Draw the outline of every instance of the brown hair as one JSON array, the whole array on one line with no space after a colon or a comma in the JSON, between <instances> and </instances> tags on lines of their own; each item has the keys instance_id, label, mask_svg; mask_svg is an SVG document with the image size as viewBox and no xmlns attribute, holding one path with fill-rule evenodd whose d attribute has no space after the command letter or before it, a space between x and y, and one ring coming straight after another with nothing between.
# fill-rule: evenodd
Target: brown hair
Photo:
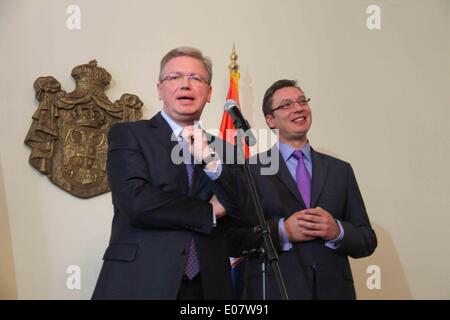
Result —
<instances>
[{"instance_id":1,"label":"brown hair","mask_svg":"<svg viewBox=\"0 0 450 320\"><path fill-rule=\"evenodd\" d=\"M277 81L270 86L266 91L264 95L262 107L262 109L264 116L266 116L271 113L272 109L273 96L276 91L285 87L294 87L298 89L303 92L301 88L297 85L297 81L295 80L282 79Z\"/></svg>"}]
</instances>

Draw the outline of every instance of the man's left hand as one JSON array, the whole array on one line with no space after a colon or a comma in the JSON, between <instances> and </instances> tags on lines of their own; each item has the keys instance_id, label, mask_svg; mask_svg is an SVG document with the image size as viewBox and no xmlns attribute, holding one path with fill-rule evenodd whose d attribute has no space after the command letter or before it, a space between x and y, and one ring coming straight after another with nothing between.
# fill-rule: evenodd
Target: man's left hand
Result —
<instances>
[{"instance_id":1,"label":"man's left hand","mask_svg":"<svg viewBox=\"0 0 450 320\"><path fill-rule=\"evenodd\" d=\"M213 210L217 220L218 219L219 219L226 215L226 210L223 205L222 205L218 199L215 194L214 194L210 200L209 203L213 206Z\"/></svg>"},{"instance_id":2,"label":"man's left hand","mask_svg":"<svg viewBox=\"0 0 450 320\"><path fill-rule=\"evenodd\" d=\"M299 223L304 229L303 233L308 236L321 238L324 240L328 241L336 239L340 234L340 230L338 225L336 221L332 215L328 212L320 207L319 207L302 210L298 216Z\"/></svg>"}]
</instances>

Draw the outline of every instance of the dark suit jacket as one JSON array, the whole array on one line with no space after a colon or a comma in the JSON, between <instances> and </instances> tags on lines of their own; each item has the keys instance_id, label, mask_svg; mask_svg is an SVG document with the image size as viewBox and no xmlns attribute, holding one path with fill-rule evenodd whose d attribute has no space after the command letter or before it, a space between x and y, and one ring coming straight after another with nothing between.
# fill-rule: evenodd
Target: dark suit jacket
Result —
<instances>
[{"instance_id":1,"label":"dark suit jacket","mask_svg":"<svg viewBox=\"0 0 450 320\"><path fill-rule=\"evenodd\" d=\"M228 257L221 220L213 228L213 215L212 206L208 202L215 190L216 182L212 182L199 166L195 166L193 184L189 195L188 190L186 169L184 164L175 165L171 159L171 153L178 141L171 141L172 129L159 113L153 119L115 125L110 129L107 168L109 183L111 188L114 211L110 243L103 257L104 261L92 299L176 299L183 273L186 258L185 254L192 237L195 241L200 261L202 282L205 299L228 299L232 297L232 292Z\"/></svg>"},{"instance_id":2,"label":"dark suit jacket","mask_svg":"<svg viewBox=\"0 0 450 320\"><path fill-rule=\"evenodd\" d=\"M306 242L293 243L293 249L286 252L281 252L278 228L278 219L288 217L295 212L306 208L297 188L295 181L289 172L278 149L274 147L267 152L259 155L257 164L251 165L252 172L259 192L263 208L275 246L279 250L279 263L290 299L313 299L313 290L316 298L323 299L355 299L355 291L348 256L356 258L368 256L373 252L377 244L376 235L371 227L355 176L350 164L327 155L312 150L312 192L311 207L320 206L341 221L345 235L337 251L326 247L323 240L314 240ZM261 258L248 258L245 282L246 288L244 293L246 298L253 299L261 299ZM235 255L241 250L252 246L256 247L262 243L260 234L250 232L248 229L228 233ZM269 165L261 165L261 159L270 159L275 152L279 154L279 171L274 175L262 175L260 170ZM279 299L280 295L272 272L269 272L269 299ZM256 225L255 215L249 218Z\"/></svg>"}]
</instances>

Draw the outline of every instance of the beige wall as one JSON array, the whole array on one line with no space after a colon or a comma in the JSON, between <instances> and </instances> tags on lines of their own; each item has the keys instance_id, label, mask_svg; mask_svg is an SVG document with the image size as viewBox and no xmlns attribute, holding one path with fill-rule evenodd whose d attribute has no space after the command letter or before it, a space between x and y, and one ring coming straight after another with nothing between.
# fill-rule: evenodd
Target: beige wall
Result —
<instances>
[{"instance_id":1,"label":"beige wall","mask_svg":"<svg viewBox=\"0 0 450 320\"><path fill-rule=\"evenodd\" d=\"M17 293L16 278L14 266L13 255L10 231L5 193L2 170L1 159L0 160L0 299L17 299Z\"/></svg>"},{"instance_id":2,"label":"beige wall","mask_svg":"<svg viewBox=\"0 0 450 320\"><path fill-rule=\"evenodd\" d=\"M9 268L8 290L2 297L16 297L23 299L89 299L101 265L101 257L108 241L112 216L111 197L107 194L88 200L80 200L58 189L27 163L29 151L23 142L37 104L32 86L34 80L41 75L52 75L59 80L65 90L72 91L74 83L69 74L72 67L94 58L114 76L108 94L113 101L125 92L135 93L144 101L146 118L155 114L160 107L155 88L160 57L169 49L182 45L197 46L212 58L214 63L213 100L204 113L204 127L211 128L219 126L228 83L227 65L232 44L236 42L241 70L240 93L244 111L255 128L266 127L260 110L263 91L278 78L296 78L311 98L314 120L309 139L315 148L349 161L353 165L372 221L379 237L379 247L373 257L352 261L359 298L372 299L450 299L450 252L447 241L450 224L450 170L448 166L450 155L449 97L450 75L449 2L444 0L334 1L267 0L225 1L196 0L146 1L61 1L1 0L0 4L1 164L4 192L0 192L2 233L10 227L12 247L0 268ZM367 8L371 3L381 6L382 28L378 32L366 29ZM66 7L75 3L81 7L81 30L67 30ZM377 264L381 269L381 290L369 290L366 286L366 267ZM68 290L66 268L70 265L79 265L82 273L81 290Z\"/></svg>"}]
</instances>

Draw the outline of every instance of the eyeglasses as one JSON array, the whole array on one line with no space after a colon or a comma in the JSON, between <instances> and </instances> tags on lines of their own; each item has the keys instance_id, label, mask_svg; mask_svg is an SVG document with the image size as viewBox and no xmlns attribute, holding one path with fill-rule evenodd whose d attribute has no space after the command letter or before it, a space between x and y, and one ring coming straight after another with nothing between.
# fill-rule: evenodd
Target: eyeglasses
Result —
<instances>
[{"instance_id":1,"label":"eyeglasses","mask_svg":"<svg viewBox=\"0 0 450 320\"><path fill-rule=\"evenodd\" d=\"M277 107L271 110L269 113L270 114L274 113L276 111L281 109L287 111L292 110L296 103L297 104L301 106L307 105L308 103L311 99L303 96L301 96L296 100L294 101L290 99L284 101Z\"/></svg>"},{"instance_id":2,"label":"eyeglasses","mask_svg":"<svg viewBox=\"0 0 450 320\"><path fill-rule=\"evenodd\" d=\"M162 82L166 81L172 83L181 83L184 78L190 80L193 85L197 85L208 84L208 81L202 76L198 74L192 73L185 73L178 72L174 73L171 73L164 77L161 81Z\"/></svg>"}]
</instances>

